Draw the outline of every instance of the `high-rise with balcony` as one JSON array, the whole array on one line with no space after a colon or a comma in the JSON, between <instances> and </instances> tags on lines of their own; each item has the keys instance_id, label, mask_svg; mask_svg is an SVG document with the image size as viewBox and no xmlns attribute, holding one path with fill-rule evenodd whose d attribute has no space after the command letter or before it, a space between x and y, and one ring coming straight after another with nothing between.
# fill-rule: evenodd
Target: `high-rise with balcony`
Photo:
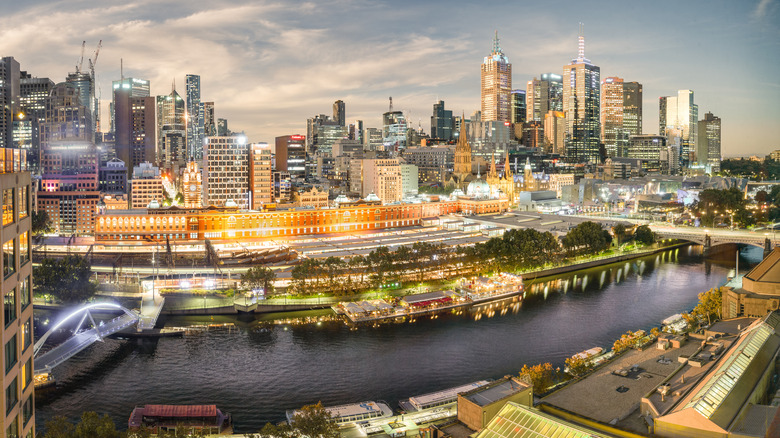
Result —
<instances>
[{"instance_id":1,"label":"high-rise with balcony","mask_svg":"<svg viewBox=\"0 0 780 438\"><path fill-rule=\"evenodd\" d=\"M204 122L204 106L201 100L201 96L200 75L189 74L185 76L186 98L186 118L187 134L188 158L195 160L201 159L203 151L203 144L205 127Z\"/></svg>"},{"instance_id":2,"label":"high-rise with balcony","mask_svg":"<svg viewBox=\"0 0 780 438\"><path fill-rule=\"evenodd\" d=\"M695 158L698 117L698 107L694 102L694 92L690 90L678 90L677 96L664 96L659 98L659 134L666 136L668 145L679 145L679 166L684 168L693 163Z\"/></svg>"},{"instance_id":3,"label":"high-rise with balcony","mask_svg":"<svg viewBox=\"0 0 780 438\"><path fill-rule=\"evenodd\" d=\"M2 247L3 251L1 284L4 304L3 321L1 328L4 353L2 360L2 386L4 391L0 405L3 420L0 426L0 437L35 437L33 381L33 326L31 236L31 178L26 166L26 152L17 149L0 148L0 190L2 194Z\"/></svg>"},{"instance_id":4,"label":"high-rise with balcony","mask_svg":"<svg viewBox=\"0 0 780 438\"><path fill-rule=\"evenodd\" d=\"M484 57L481 67L481 112L483 121L510 121L511 111L510 105L511 101L512 79L512 66L500 46L497 30L493 40L493 48L489 56Z\"/></svg>"},{"instance_id":5,"label":"high-rise with balcony","mask_svg":"<svg viewBox=\"0 0 780 438\"><path fill-rule=\"evenodd\" d=\"M563 108L567 121L566 154L568 159L573 162L598 162L600 158L599 154L600 132L600 68L585 57L585 43L584 36L580 35L579 39L578 56L567 65L563 67Z\"/></svg>"}]
</instances>

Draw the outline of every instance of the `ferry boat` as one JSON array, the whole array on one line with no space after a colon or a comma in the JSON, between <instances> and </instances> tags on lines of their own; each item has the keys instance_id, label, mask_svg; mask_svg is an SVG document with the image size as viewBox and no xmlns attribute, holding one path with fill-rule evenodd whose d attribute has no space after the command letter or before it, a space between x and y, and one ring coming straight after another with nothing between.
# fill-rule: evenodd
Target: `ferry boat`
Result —
<instances>
[{"instance_id":1,"label":"ferry boat","mask_svg":"<svg viewBox=\"0 0 780 438\"><path fill-rule=\"evenodd\" d=\"M418 317L438 314L444 312L507 299L520 299L524 289L522 276L506 273L502 273L493 277L475 277L459 280L456 290L435 291L405 296L398 301L376 300L353 302L342 302L332 307L335 313L343 316L351 323L408 320L412 321Z\"/></svg>"},{"instance_id":2,"label":"ferry boat","mask_svg":"<svg viewBox=\"0 0 780 438\"><path fill-rule=\"evenodd\" d=\"M490 380L483 380L464 385L426 394L410 397L409 399L400 401L398 406L405 412L416 412L458 402L457 401L458 394L478 388L488 384Z\"/></svg>"},{"instance_id":3,"label":"ferry boat","mask_svg":"<svg viewBox=\"0 0 780 438\"><path fill-rule=\"evenodd\" d=\"M593 359L602 354L605 350L601 347L594 347L589 349L582 352L576 354L572 356L572 358Z\"/></svg>"},{"instance_id":4,"label":"ferry boat","mask_svg":"<svg viewBox=\"0 0 780 438\"><path fill-rule=\"evenodd\" d=\"M373 401L365 401L365 402L341 405L330 407L324 407L325 410L331 414L331 421L336 423L339 427L344 428L354 426L363 421L387 418L394 416L392 410L387 403L381 401L377 402ZM293 423L295 415L299 414L299 410L290 410L286 412L286 416L289 423Z\"/></svg>"},{"instance_id":5,"label":"ferry boat","mask_svg":"<svg viewBox=\"0 0 780 438\"><path fill-rule=\"evenodd\" d=\"M136 430L144 427L155 434L166 432L174 432L178 437L178 432L185 431L190 433L197 432L206 435L229 435L233 434L232 420L230 414L221 412L215 405L152 405L148 404L142 407L136 407L132 412L128 421L129 430Z\"/></svg>"}]
</instances>

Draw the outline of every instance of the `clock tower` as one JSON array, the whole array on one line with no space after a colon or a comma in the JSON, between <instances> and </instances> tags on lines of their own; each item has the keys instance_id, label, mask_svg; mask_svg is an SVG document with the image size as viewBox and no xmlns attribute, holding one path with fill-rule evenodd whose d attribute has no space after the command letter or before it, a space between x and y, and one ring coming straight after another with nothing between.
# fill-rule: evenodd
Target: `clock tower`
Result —
<instances>
[{"instance_id":1,"label":"clock tower","mask_svg":"<svg viewBox=\"0 0 780 438\"><path fill-rule=\"evenodd\" d=\"M202 177L200 169L195 161L190 161L187 165L182 178L182 190L185 208L202 208Z\"/></svg>"}]
</instances>

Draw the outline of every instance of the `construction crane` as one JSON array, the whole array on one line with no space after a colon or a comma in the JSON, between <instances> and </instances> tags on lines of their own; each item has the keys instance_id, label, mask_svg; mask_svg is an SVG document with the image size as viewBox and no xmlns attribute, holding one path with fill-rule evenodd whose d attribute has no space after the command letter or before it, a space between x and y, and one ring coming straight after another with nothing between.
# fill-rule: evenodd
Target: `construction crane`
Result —
<instances>
[{"instance_id":1,"label":"construction crane","mask_svg":"<svg viewBox=\"0 0 780 438\"><path fill-rule=\"evenodd\" d=\"M99 53L102 46L102 39L100 39L98 44L93 57L92 59L88 59L88 61L90 69L91 76L94 80L95 76L95 68ZM83 57L83 47L82 49L82 59Z\"/></svg>"},{"instance_id":2,"label":"construction crane","mask_svg":"<svg viewBox=\"0 0 780 438\"><path fill-rule=\"evenodd\" d=\"M76 72L80 74L83 64L84 55L86 40L82 41L81 54L78 64L76 66Z\"/></svg>"}]
</instances>

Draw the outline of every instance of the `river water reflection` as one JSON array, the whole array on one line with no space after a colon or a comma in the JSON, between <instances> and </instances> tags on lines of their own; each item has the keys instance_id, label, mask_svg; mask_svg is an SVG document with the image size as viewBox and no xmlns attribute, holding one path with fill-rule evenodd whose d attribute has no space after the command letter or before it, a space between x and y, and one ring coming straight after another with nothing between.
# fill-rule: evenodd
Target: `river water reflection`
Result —
<instances>
[{"instance_id":1,"label":"river water reflection","mask_svg":"<svg viewBox=\"0 0 780 438\"><path fill-rule=\"evenodd\" d=\"M593 346L611 347L612 342L627 330L648 329L670 315L693 308L698 293L720 285L733 273L734 262L715 263L703 260L700 246L690 246L631 261L526 283L526 297L520 305L493 308L407 323L352 329L337 321L294 326L257 321L243 322L228 318L170 318L165 324L173 326L231 321L237 325L181 338L167 338L156 341L114 340L98 343L54 370L58 388L38 395L35 415L40 428L45 420L59 414L75 419L85 410L111 414L118 426L125 429L132 407L149 403L188 404L214 404L232 414L237 432L258 431L266 422L282 420L285 410L321 400L325 405L384 399L396 407L397 400L486 378L496 378L517 372L524 364L550 362L561 367L565 358ZM743 249L740 267L745 269L761 260L760 248Z\"/></svg>"}]
</instances>

